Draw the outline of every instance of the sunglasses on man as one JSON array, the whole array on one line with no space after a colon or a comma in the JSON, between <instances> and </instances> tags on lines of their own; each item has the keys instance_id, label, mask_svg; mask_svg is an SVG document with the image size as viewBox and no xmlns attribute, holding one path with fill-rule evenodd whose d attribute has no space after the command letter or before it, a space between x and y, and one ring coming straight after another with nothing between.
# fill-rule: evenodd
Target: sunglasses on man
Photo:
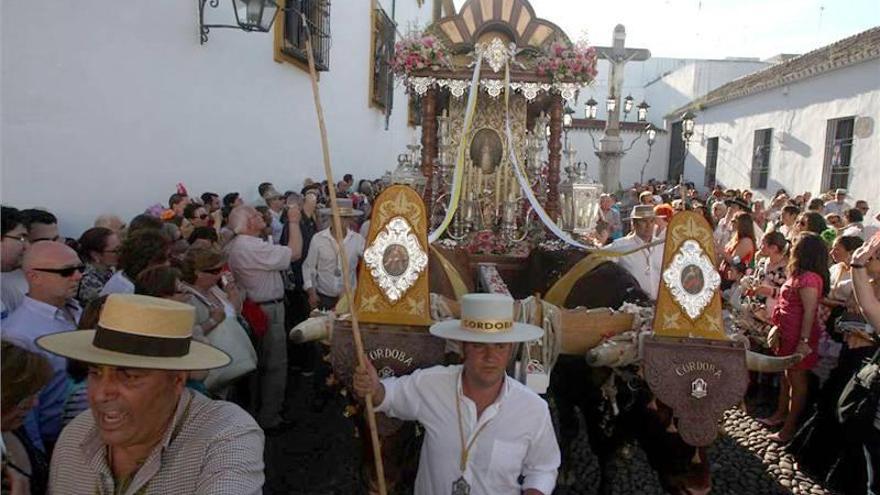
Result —
<instances>
[{"instance_id":1,"label":"sunglasses on man","mask_svg":"<svg viewBox=\"0 0 880 495\"><path fill-rule=\"evenodd\" d=\"M201 271L208 274L217 275L221 273L225 267L221 266L219 267L214 268L199 270Z\"/></svg>"},{"instance_id":2,"label":"sunglasses on man","mask_svg":"<svg viewBox=\"0 0 880 495\"><path fill-rule=\"evenodd\" d=\"M18 241L22 243L26 243L30 242L30 241L29 237L25 234L20 234L22 235L7 235L1 236L5 239L9 239Z\"/></svg>"},{"instance_id":3,"label":"sunglasses on man","mask_svg":"<svg viewBox=\"0 0 880 495\"><path fill-rule=\"evenodd\" d=\"M38 271L56 274L64 278L68 278L72 276L75 272L83 273L85 269L85 265L79 265L70 267L62 268L32 268L33 270Z\"/></svg>"}]
</instances>

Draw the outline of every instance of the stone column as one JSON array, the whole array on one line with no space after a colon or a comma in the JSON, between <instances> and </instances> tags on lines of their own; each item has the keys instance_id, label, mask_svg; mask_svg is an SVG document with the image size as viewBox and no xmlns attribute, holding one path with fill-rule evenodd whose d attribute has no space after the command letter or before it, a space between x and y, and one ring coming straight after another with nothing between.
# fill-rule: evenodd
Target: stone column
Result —
<instances>
[{"instance_id":1,"label":"stone column","mask_svg":"<svg viewBox=\"0 0 880 495\"><path fill-rule=\"evenodd\" d=\"M422 171L426 178L426 186L423 195L423 199L430 209L430 203L432 196L434 168L435 161L438 153L437 132L436 107L437 91L435 87L430 87L422 98L421 117L421 125L422 129L421 142L421 155Z\"/></svg>"},{"instance_id":2,"label":"stone column","mask_svg":"<svg viewBox=\"0 0 880 495\"><path fill-rule=\"evenodd\" d=\"M548 146L548 192L546 206L546 210L549 216L555 221L559 218L559 188L562 142L561 144L562 132L562 118L563 108L561 95L556 94L552 96L549 112L550 122L550 134Z\"/></svg>"}]
</instances>

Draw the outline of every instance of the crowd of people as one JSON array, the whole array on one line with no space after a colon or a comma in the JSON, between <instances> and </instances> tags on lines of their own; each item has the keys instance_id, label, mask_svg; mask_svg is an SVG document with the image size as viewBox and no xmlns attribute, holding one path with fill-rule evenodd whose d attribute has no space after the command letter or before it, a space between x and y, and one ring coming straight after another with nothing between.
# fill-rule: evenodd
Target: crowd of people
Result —
<instances>
[{"instance_id":1,"label":"crowd of people","mask_svg":"<svg viewBox=\"0 0 880 495\"><path fill-rule=\"evenodd\" d=\"M353 272L366 244L360 231L384 182L361 180L356 188L351 174L333 187L307 179L301 190L281 193L269 182L257 186L262 205L246 205L239 193L206 192L192 199L181 184L165 205L151 207L128 221L106 213L76 239L60 237L57 216L45 210L2 207L2 256L3 422L3 481L15 493L79 493L89 484L99 493L170 493L196 493L184 488L188 483L205 493L258 493L263 482L263 434L276 434L292 426L283 409L289 365L287 331L315 310L333 309L343 288L336 241L325 203L335 193L340 207L345 247ZM311 343L291 346L290 366L304 374L312 373L320 356ZM156 442L182 456L167 467L156 456ZM91 341L53 341L54 336L92 333ZM200 343L228 357L198 355ZM207 467L199 469L205 455L212 456ZM87 459L79 449L87 442ZM187 475L172 474L183 467Z\"/></svg>"},{"instance_id":2,"label":"crowd of people","mask_svg":"<svg viewBox=\"0 0 880 495\"><path fill-rule=\"evenodd\" d=\"M75 240L60 237L57 216L45 210L2 207L2 381L3 482L11 493L107 493L259 493L263 483L263 436L276 434L292 426L283 409L289 366L306 375L314 371L320 356L312 344L288 345L287 331L316 310L332 310L344 289L338 238L342 238L353 280L364 250L372 202L385 185L382 181L354 180L350 173L334 187L307 179L300 190L281 193L269 182L258 184L259 205L247 205L240 194L206 192L193 199L181 184L165 205L151 207L127 222L112 214L102 215ZM778 408L762 421L779 429L772 438L797 447L821 476L839 475L839 467L814 452L836 448L840 456L853 455L837 434L837 402L867 356L876 362L880 321L880 239L864 221L870 211L866 201L850 202L844 189L814 199L807 193L792 197L780 190L768 206L748 191L714 189L701 196L693 186L653 182L627 190L620 200L608 194L600 198L600 219L588 242L620 251L649 246L616 260L630 272L653 301L659 288L666 225L678 211L695 210L713 227L719 269L729 305L747 305L768 331L756 341L780 355L800 354L803 359L780 377ZM464 342L463 365L381 382L371 366L357 370L354 389L360 396L372 395L382 412L439 426L427 438L417 486L466 491L475 485L486 494L519 486L526 493L550 495L560 457L545 403L504 374L514 343L536 337L542 329L510 322L509 333L485 333L456 321L432 326L435 335ZM462 319L471 322L504 320L512 300L474 300L462 305ZM510 409L497 410L498 401L508 401L534 412L504 419L513 426L507 433L489 429L470 464L467 455L486 423ZM868 464L877 459L880 414L860 437ZM336 233L326 207L331 193L337 198L344 233ZM424 390L446 391L456 397L451 410ZM485 474L490 458L505 465L503 476ZM425 460L453 449L462 462Z\"/></svg>"},{"instance_id":3,"label":"crowd of people","mask_svg":"<svg viewBox=\"0 0 880 495\"><path fill-rule=\"evenodd\" d=\"M759 421L776 430L769 439L787 445L804 459L809 472L844 493L864 493L867 485L877 493L878 446L880 442L880 411L876 412L880 379L875 381L862 422L849 421L850 436L841 435L845 425L838 415L838 404L846 388L870 360L876 377L879 339L877 329L880 322L872 312L880 293L880 233L866 221L870 210L867 200L850 201L846 190L838 189L813 198L809 192L792 197L781 189L767 205L750 191L724 190L718 186L702 196L689 184L682 186L654 182L628 190L620 202L605 194L600 201L600 219L597 231L588 238L598 247L625 252L641 246L652 246L617 259L633 276L651 299L656 299L663 259L663 245L651 245L664 238L666 225L675 213L689 208L704 217L713 230L717 262L726 306L736 308L741 318L749 320L749 341L757 348L782 356L800 355L800 360L776 380L779 395L775 412ZM629 217L621 220L621 212L630 209ZM753 376L759 385L772 383Z\"/></svg>"}]
</instances>

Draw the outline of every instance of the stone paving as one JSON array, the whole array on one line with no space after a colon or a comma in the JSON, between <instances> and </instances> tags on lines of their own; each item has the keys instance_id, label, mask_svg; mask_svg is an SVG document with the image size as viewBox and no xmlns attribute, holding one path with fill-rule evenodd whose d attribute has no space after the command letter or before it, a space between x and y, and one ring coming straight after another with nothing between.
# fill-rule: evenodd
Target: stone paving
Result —
<instances>
[{"instance_id":1,"label":"stone paving","mask_svg":"<svg viewBox=\"0 0 880 495\"><path fill-rule=\"evenodd\" d=\"M288 415L297 422L294 427L282 433L268 437L266 450L267 474L266 494L283 494L348 495L362 493L360 473L362 442L356 437L353 421L343 416L346 399L336 394L327 394L313 384L325 379L320 372L313 377L291 376L288 398ZM723 434L709 450L710 468L712 472L713 494L729 495L752 494L783 494L822 495L831 493L801 472L792 456L765 438L771 431L737 408L724 413ZM649 467L643 451L635 445L628 445L617 459L618 470L612 485L614 494L663 494L656 473ZM599 472L597 460L590 450L585 433L581 433L574 443L575 456L571 482L558 485L556 495L595 494L598 490Z\"/></svg>"}]
</instances>

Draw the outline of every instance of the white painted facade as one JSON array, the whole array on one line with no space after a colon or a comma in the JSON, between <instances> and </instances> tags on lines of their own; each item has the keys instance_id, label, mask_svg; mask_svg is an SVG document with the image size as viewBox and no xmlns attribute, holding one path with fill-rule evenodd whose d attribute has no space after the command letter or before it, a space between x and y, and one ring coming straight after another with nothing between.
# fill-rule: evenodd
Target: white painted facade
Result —
<instances>
[{"instance_id":1,"label":"white painted facade","mask_svg":"<svg viewBox=\"0 0 880 495\"><path fill-rule=\"evenodd\" d=\"M114 212L128 219L155 203L164 203L180 181L193 193L240 191L247 200L257 200L256 184L270 180L280 189L300 189L305 177L323 178L322 154L309 79L304 69L273 61L273 33L246 33L238 30L214 29L206 46L199 45L197 0L157 0L119 3L110 1L50 2L3 0L2 7L2 203L22 208L42 206L60 216L62 234L79 235L99 213ZM396 166L396 158L410 140L414 129L407 127L407 100L402 87L396 90L389 131L385 130L385 114L369 105L371 2L364 0L339 0L332 2L330 70L319 76L336 180L349 171L357 178L375 178ZM431 2L397 1L395 17L402 33L412 24L423 26L431 21ZM219 9L206 8L206 23L234 23L230 0L221 0ZM377 0L390 16L393 0Z\"/></svg>"},{"instance_id":2,"label":"white painted facade","mask_svg":"<svg viewBox=\"0 0 880 495\"><path fill-rule=\"evenodd\" d=\"M757 198L772 196L778 188L784 188L795 195L808 190L815 194L824 188L823 179L827 120L848 117L864 118L865 128L854 133L848 188L853 199L867 199L875 215L880 205L880 133L877 120L880 115L880 60L874 59L772 89L728 101L697 112L695 131L685 163L685 178L702 186L704 177L707 139L719 137L717 181L727 188L749 189L754 133L758 129L773 128L768 187L754 192Z\"/></svg>"}]
</instances>

